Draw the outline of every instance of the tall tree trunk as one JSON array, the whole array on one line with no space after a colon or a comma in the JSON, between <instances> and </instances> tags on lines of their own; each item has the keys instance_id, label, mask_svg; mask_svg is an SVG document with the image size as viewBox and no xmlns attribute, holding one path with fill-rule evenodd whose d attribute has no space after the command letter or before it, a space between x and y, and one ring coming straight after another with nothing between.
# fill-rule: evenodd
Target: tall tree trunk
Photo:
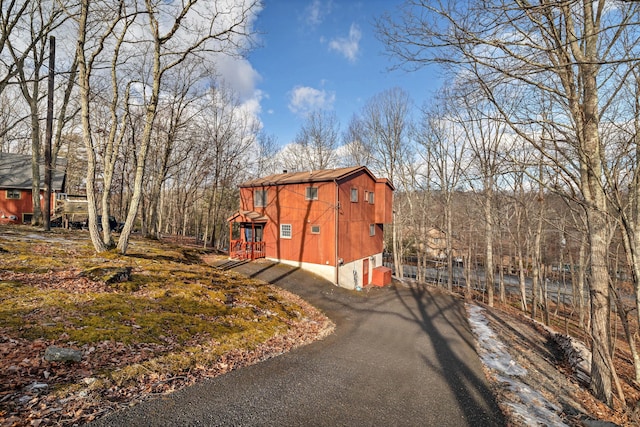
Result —
<instances>
[{"instance_id":1,"label":"tall tree trunk","mask_svg":"<svg viewBox=\"0 0 640 427\"><path fill-rule=\"evenodd\" d=\"M162 42L159 35L158 22L153 18L150 23L154 40L153 64L152 69L152 85L150 98L146 104L146 110L144 124L144 129L138 154L136 161L136 165L132 197L126 219L118 241L117 248L120 253L126 254L130 236L134 227L139 208L143 194L142 194L147 154L151 143L151 138L153 130L153 125L156 117L160 88L160 83L163 71L161 68L161 46ZM152 7L148 5L149 10Z\"/></svg>"},{"instance_id":2,"label":"tall tree trunk","mask_svg":"<svg viewBox=\"0 0 640 427\"><path fill-rule=\"evenodd\" d=\"M398 237L397 215L395 212L393 213L394 219L392 226L392 241L393 251L394 269L397 277L402 281L403 277L402 257L400 243Z\"/></svg>"},{"instance_id":3,"label":"tall tree trunk","mask_svg":"<svg viewBox=\"0 0 640 427\"><path fill-rule=\"evenodd\" d=\"M492 203L492 199L493 185L490 179L485 185L484 209L485 225L485 285L487 290L488 304L490 307L494 307L494 271L493 248L493 226Z\"/></svg>"},{"instance_id":4,"label":"tall tree trunk","mask_svg":"<svg viewBox=\"0 0 640 427\"><path fill-rule=\"evenodd\" d=\"M466 290L466 299L470 299L471 297L471 279L472 281L471 274L471 248L470 246L467 252L464 267L465 280Z\"/></svg>"},{"instance_id":5,"label":"tall tree trunk","mask_svg":"<svg viewBox=\"0 0 640 427\"><path fill-rule=\"evenodd\" d=\"M453 230L452 211L451 194L447 189L445 197L445 210L446 232L446 241L447 269L448 273L447 278L447 289L451 292L453 289Z\"/></svg>"},{"instance_id":6,"label":"tall tree trunk","mask_svg":"<svg viewBox=\"0 0 640 427\"><path fill-rule=\"evenodd\" d=\"M96 158L92 137L89 106L90 104L90 78L89 65L85 53L85 47L89 9L89 0L83 0L81 3L81 10L79 18L78 43L77 48L79 71L79 81L81 104L81 119L83 134L83 139L88 157L86 181L86 189L89 220L89 235L94 247L97 252L105 252L107 249L100 236L96 221L97 217L95 192Z\"/></svg>"},{"instance_id":7,"label":"tall tree trunk","mask_svg":"<svg viewBox=\"0 0 640 427\"><path fill-rule=\"evenodd\" d=\"M543 288L543 293L542 297L544 313L544 321L545 325L549 326L550 322L549 297L549 280L547 276L546 265L541 263L541 283L543 283L542 290Z\"/></svg>"},{"instance_id":8,"label":"tall tree trunk","mask_svg":"<svg viewBox=\"0 0 640 427\"><path fill-rule=\"evenodd\" d=\"M526 284L525 267L523 259L523 254L521 245L518 245L517 253L518 261L518 265L519 273L518 271L519 281L519 286L521 301L521 309L525 314L528 310L527 303Z\"/></svg>"},{"instance_id":9,"label":"tall tree trunk","mask_svg":"<svg viewBox=\"0 0 640 427\"><path fill-rule=\"evenodd\" d=\"M32 159L31 164L32 168L32 198L33 212L31 220L31 225L36 226L41 225L42 215L40 200L40 133L38 117L32 117Z\"/></svg>"},{"instance_id":10,"label":"tall tree trunk","mask_svg":"<svg viewBox=\"0 0 640 427\"><path fill-rule=\"evenodd\" d=\"M590 240L591 272L589 283L591 315L592 353L592 371L591 386L596 396L610 406L613 404L612 383L614 372L613 361L610 354L611 340L610 312L611 307L608 282L609 278L607 267L607 251L610 238L608 228L606 214L597 209L592 208L587 210Z\"/></svg>"},{"instance_id":11,"label":"tall tree trunk","mask_svg":"<svg viewBox=\"0 0 640 427\"><path fill-rule=\"evenodd\" d=\"M588 236L583 232L579 252L577 279L576 285L578 292L579 325L586 331L590 327L590 323L587 325L585 313L585 304L586 298L585 291L587 287L586 278L586 271L588 264L587 256Z\"/></svg>"}]
</instances>

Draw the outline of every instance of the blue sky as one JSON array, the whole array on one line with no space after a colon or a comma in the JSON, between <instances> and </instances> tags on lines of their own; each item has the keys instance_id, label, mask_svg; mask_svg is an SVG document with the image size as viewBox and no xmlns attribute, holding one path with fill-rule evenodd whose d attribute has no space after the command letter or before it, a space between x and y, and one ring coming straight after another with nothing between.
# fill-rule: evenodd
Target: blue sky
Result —
<instances>
[{"instance_id":1,"label":"blue sky","mask_svg":"<svg viewBox=\"0 0 640 427\"><path fill-rule=\"evenodd\" d=\"M267 0L254 25L259 34L259 46L248 55L254 91L259 104L258 111L265 133L276 138L278 144L283 147L294 139L304 121L304 114L314 109L323 109L335 112L343 132L346 128L353 114L359 113L363 105L374 95L396 86L401 87L409 93L418 107L436 91L441 81L435 68L427 68L417 72L408 73L402 70L388 71L392 60L383 54L384 46L375 38L374 19L386 11L393 13L402 2L397 0L352 1L348 0Z\"/></svg>"}]
</instances>

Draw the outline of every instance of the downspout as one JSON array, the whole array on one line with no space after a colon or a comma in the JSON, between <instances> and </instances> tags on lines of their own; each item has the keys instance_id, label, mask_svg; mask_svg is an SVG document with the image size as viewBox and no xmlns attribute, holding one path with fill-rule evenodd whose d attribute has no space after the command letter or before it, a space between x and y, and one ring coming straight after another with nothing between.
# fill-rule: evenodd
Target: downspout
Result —
<instances>
[{"instance_id":1,"label":"downspout","mask_svg":"<svg viewBox=\"0 0 640 427\"><path fill-rule=\"evenodd\" d=\"M338 248L339 242L339 211L340 207L339 200L339 186L336 179L334 179L335 186L336 190L336 195L335 214L334 212L335 220L335 234L334 232L335 240L335 260L334 258L335 266L335 282L338 287L339 285L339 270L340 266L339 259L339 252Z\"/></svg>"}]
</instances>

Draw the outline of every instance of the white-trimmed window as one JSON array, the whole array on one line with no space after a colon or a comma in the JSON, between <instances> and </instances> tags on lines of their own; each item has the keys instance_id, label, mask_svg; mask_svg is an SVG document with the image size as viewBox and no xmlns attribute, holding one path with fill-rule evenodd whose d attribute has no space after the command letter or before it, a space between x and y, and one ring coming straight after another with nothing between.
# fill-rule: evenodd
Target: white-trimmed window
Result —
<instances>
[{"instance_id":1,"label":"white-trimmed window","mask_svg":"<svg viewBox=\"0 0 640 427\"><path fill-rule=\"evenodd\" d=\"M10 190L6 190L6 199L20 199L21 197L21 191L16 189L8 189Z\"/></svg>"},{"instance_id":2,"label":"white-trimmed window","mask_svg":"<svg viewBox=\"0 0 640 427\"><path fill-rule=\"evenodd\" d=\"M368 197L368 201L370 204L374 204L374 192L369 192Z\"/></svg>"},{"instance_id":3,"label":"white-trimmed window","mask_svg":"<svg viewBox=\"0 0 640 427\"><path fill-rule=\"evenodd\" d=\"M261 207L266 207L267 205L267 191L266 189L263 189L259 190L254 190L254 208Z\"/></svg>"},{"instance_id":4,"label":"white-trimmed window","mask_svg":"<svg viewBox=\"0 0 640 427\"><path fill-rule=\"evenodd\" d=\"M318 198L318 188L316 187L306 187L305 198L307 200L317 200Z\"/></svg>"},{"instance_id":5,"label":"white-trimmed window","mask_svg":"<svg viewBox=\"0 0 640 427\"><path fill-rule=\"evenodd\" d=\"M358 189L356 188L351 188L351 193L350 198L351 202L358 202Z\"/></svg>"},{"instance_id":6,"label":"white-trimmed window","mask_svg":"<svg viewBox=\"0 0 640 427\"><path fill-rule=\"evenodd\" d=\"M289 239L293 238L292 237L292 225L290 224L280 224L280 238Z\"/></svg>"},{"instance_id":7,"label":"white-trimmed window","mask_svg":"<svg viewBox=\"0 0 640 427\"><path fill-rule=\"evenodd\" d=\"M375 224L370 224L369 226L369 230L370 236L374 236L375 235L375 231L376 227Z\"/></svg>"},{"instance_id":8,"label":"white-trimmed window","mask_svg":"<svg viewBox=\"0 0 640 427\"><path fill-rule=\"evenodd\" d=\"M318 225L312 225L311 228L311 234L320 234L320 226Z\"/></svg>"}]
</instances>

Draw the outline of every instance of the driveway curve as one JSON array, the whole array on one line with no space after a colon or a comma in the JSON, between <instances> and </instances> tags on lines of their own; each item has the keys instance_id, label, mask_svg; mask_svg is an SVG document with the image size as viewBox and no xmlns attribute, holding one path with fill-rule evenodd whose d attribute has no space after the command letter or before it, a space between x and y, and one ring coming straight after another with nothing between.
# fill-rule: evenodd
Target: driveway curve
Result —
<instances>
[{"instance_id":1,"label":"driveway curve","mask_svg":"<svg viewBox=\"0 0 640 427\"><path fill-rule=\"evenodd\" d=\"M359 292L342 289L302 270L278 264L260 262L234 266L237 272L278 285L300 296L324 312L336 325L336 331L326 338L277 357L198 384L110 415L92 424L98 426L454 426L505 426L506 422L490 390L474 347L474 341L462 301L453 296L429 289L404 287L400 285L369 289Z\"/></svg>"}]
</instances>

